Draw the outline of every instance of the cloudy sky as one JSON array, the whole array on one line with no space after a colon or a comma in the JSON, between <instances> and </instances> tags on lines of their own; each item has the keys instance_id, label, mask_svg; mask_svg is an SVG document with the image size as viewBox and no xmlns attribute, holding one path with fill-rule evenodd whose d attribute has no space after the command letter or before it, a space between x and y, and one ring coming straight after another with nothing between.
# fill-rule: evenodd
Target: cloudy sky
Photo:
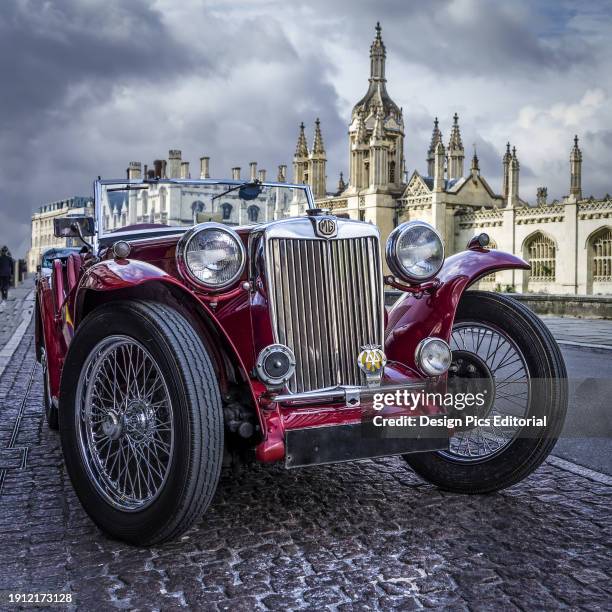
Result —
<instances>
[{"instance_id":1,"label":"cloudy sky","mask_svg":"<svg viewBox=\"0 0 612 612\"><path fill-rule=\"evenodd\" d=\"M551 199L568 193L568 159L574 133L580 135L583 152L583 191L598 196L612 191L612 10L609 0L574 1L394 0L312 0L292 3L280 0L207 1L188 0L3 0L0 22L0 241L22 257L29 246L29 215L42 203L74 195L90 195L94 177L122 177L130 159L146 162L165 157L169 148L180 148L195 173L200 155L210 155L213 176L229 176L231 167L255 160L275 176L278 163L290 165L300 120L306 122L310 141L314 119L320 116L328 157L328 189L335 187L339 170L347 171L347 124L351 108L367 89L368 55L376 21L380 20L387 49L388 91L405 112L407 169L423 169L434 115L438 115L446 142L453 112L458 111L468 159L475 142L485 177L499 191L502 152L507 139L516 145L521 163L521 197L533 202L537 185L547 185Z\"/></svg>"}]
</instances>

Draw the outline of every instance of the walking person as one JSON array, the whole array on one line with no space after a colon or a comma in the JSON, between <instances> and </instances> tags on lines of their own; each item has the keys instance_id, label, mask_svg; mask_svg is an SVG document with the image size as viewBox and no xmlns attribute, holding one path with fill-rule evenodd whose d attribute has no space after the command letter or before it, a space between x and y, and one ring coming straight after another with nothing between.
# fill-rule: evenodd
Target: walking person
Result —
<instances>
[{"instance_id":1,"label":"walking person","mask_svg":"<svg viewBox=\"0 0 612 612\"><path fill-rule=\"evenodd\" d=\"M8 289L12 281L14 270L14 263L7 246L3 246L0 250L0 285L1 301L8 299Z\"/></svg>"}]
</instances>

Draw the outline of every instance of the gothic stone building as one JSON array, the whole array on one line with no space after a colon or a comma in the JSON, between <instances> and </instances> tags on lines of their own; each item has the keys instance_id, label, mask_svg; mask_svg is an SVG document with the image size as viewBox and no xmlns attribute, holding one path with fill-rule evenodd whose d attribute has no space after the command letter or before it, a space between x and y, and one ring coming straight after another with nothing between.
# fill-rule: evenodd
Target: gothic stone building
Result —
<instances>
[{"instance_id":1,"label":"gothic stone building","mask_svg":"<svg viewBox=\"0 0 612 612\"><path fill-rule=\"evenodd\" d=\"M348 186L341 175L335 196L325 195L325 153L319 122L317 121L313 148L308 152L303 124L300 128L294 163L294 181L311 183L319 206L330 208L334 213L378 224L384 241L398 223L415 219L429 221L443 236L448 254L463 250L472 235L482 232L489 234L492 247L518 254L531 263L531 271L503 271L481 280L481 288L530 292L584 294L612 294L612 199L608 195L603 199L583 198L581 181L582 154L576 136L570 152L570 193L560 201L547 202L546 187L538 189L537 202L532 206L519 196L520 166L516 150L508 143L502 159L503 177L500 193L496 193L480 172L476 153L467 172L464 166L465 155L458 118L455 113L448 144L445 148L436 117L427 159L427 170L424 174L416 170L408 177L404 171L404 125L402 109L395 104L387 92L385 71L386 49L377 23L375 39L370 48L370 73L368 91L352 110L349 128L349 177Z\"/></svg>"}]
</instances>

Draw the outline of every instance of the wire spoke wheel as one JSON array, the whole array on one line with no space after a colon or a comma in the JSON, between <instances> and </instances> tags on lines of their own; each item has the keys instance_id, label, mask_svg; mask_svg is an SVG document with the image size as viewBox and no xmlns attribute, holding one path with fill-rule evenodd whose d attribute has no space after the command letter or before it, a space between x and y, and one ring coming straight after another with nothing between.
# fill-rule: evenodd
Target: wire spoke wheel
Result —
<instances>
[{"instance_id":1,"label":"wire spoke wheel","mask_svg":"<svg viewBox=\"0 0 612 612\"><path fill-rule=\"evenodd\" d=\"M451 340L451 348L453 352L453 363L449 372L449 382L453 376L458 376L463 384L472 375L477 382L481 391L486 384L489 397L484 409L473 416L479 417L479 423L473 427L460 429L449 438L449 451L439 451L440 455L450 460L462 462L479 462L489 460L504 450L518 435L521 428L507 419L505 425L503 417L527 418L530 402L530 376L525 357L510 336L501 328L475 321L463 321L454 325Z\"/></svg>"},{"instance_id":2,"label":"wire spoke wheel","mask_svg":"<svg viewBox=\"0 0 612 612\"><path fill-rule=\"evenodd\" d=\"M78 445L88 474L93 484L106 501L119 510L131 512L144 510L158 497L167 479L171 467L174 445L173 413L169 392L158 364L143 345L130 336L114 335L104 339L93 348L80 374L77 389L77 408L75 414Z\"/></svg>"}]
</instances>

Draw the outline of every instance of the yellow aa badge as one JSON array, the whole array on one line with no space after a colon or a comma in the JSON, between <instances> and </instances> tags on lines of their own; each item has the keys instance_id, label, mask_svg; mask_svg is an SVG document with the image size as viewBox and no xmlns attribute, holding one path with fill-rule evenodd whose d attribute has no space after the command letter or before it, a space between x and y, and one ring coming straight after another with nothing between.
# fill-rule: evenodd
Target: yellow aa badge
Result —
<instances>
[{"instance_id":1,"label":"yellow aa badge","mask_svg":"<svg viewBox=\"0 0 612 612\"><path fill-rule=\"evenodd\" d=\"M386 363L386 356L380 347L368 345L363 347L357 359L358 366L362 372L366 375L366 379L369 385L379 382L382 376L384 367Z\"/></svg>"}]
</instances>

